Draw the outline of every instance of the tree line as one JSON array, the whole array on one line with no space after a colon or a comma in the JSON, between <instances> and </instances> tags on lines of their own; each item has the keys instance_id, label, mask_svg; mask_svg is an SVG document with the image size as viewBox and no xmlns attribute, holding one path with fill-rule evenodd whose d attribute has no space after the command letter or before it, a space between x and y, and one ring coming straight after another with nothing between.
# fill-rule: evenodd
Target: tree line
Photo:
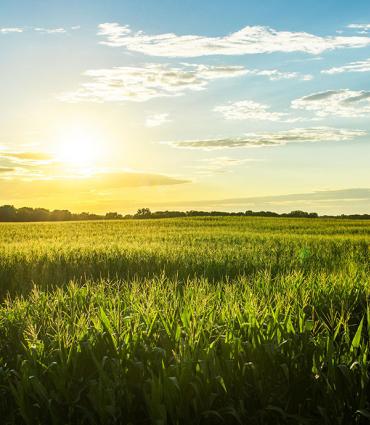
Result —
<instances>
[{"instance_id":1,"label":"tree line","mask_svg":"<svg viewBox=\"0 0 370 425\"><path fill-rule=\"evenodd\" d=\"M0 207L0 222L29 222L52 221L71 221L94 220L110 220L133 219L150 219L163 218L186 217L244 216L277 217L310 218L316 218L320 216L317 213L298 210L279 214L275 212L267 211L256 211L248 210L244 212L203 211L192 210L188 211L157 211L153 212L148 208L141 208L134 214L123 215L116 212L108 212L104 215L95 214L86 212L78 213L72 213L68 210L50 210L43 208L32 208L28 207L16 208L12 205L4 205ZM357 214L345 215L344 214L337 216L324 215L319 217L330 218L368 219L370 219L370 214Z\"/></svg>"}]
</instances>

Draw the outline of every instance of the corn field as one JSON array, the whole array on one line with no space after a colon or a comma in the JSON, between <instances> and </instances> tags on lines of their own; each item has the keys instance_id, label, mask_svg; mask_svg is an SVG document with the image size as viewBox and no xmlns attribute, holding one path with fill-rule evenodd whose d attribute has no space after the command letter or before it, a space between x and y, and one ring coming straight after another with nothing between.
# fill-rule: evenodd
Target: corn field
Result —
<instances>
[{"instance_id":1,"label":"corn field","mask_svg":"<svg viewBox=\"0 0 370 425\"><path fill-rule=\"evenodd\" d=\"M370 222L357 220L302 219L245 217L198 218L52 223L0 224L0 424L110 424L201 425L205 424L296 425L345 425L370 423L370 278Z\"/></svg>"}]
</instances>

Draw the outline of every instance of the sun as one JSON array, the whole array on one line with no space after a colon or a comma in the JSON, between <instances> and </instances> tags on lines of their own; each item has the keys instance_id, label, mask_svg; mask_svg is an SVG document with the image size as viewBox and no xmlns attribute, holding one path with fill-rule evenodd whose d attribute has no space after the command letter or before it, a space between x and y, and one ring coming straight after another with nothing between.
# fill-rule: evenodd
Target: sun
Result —
<instances>
[{"instance_id":1,"label":"sun","mask_svg":"<svg viewBox=\"0 0 370 425\"><path fill-rule=\"evenodd\" d=\"M94 133L84 128L80 128L72 128L62 131L57 140L55 152L56 160L68 166L79 169L88 168L94 166L98 162L101 152L99 140Z\"/></svg>"}]
</instances>

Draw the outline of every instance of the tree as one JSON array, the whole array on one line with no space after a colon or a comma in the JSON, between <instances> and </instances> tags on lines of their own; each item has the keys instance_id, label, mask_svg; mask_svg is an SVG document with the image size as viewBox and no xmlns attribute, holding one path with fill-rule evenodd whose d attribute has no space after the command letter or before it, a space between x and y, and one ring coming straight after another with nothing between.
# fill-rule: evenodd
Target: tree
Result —
<instances>
[{"instance_id":1,"label":"tree","mask_svg":"<svg viewBox=\"0 0 370 425\"><path fill-rule=\"evenodd\" d=\"M16 221L16 208L12 205L5 205L0 207L0 221Z\"/></svg>"},{"instance_id":2,"label":"tree","mask_svg":"<svg viewBox=\"0 0 370 425\"><path fill-rule=\"evenodd\" d=\"M17 218L17 221L24 222L33 221L34 219L34 209L29 207L23 207L18 209L16 214Z\"/></svg>"},{"instance_id":3,"label":"tree","mask_svg":"<svg viewBox=\"0 0 370 425\"><path fill-rule=\"evenodd\" d=\"M68 221L72 219L72 213L68 210L55 210L50 213L50 219L53 221Z\"/></svg>"},{"instance_id":4,"label":"tree","mask_svg":"<svg viewBox=\"0 0 370 425\"><path fill-rule=\"evenodd\" d=\"M112 220L122 219L122 215L117 213L118 212L108 212L107 214L106 212L105 219Z\"/></svg>"},{"instance_id":5,"label":"tree","mask_svg":"<svg viewBox=\"0 0 370 425\"><path fill-rule=\"evenodd\" d=\"M151 212L149 208L140 208L142 209L138 209L136 215L135 213L135 218L149 218L151 216Z\"/></svg>"},{"instance_id":6,"label":"tree","mask_svg":"<svg viewBox=\"0 0 370 425\"><path fill-rule=\"evenodd\" d=\"M34 211L34 220L37 221L49 221L50 219L50 211L44 208L36 208Z\"/></svg>"}]
</instances>

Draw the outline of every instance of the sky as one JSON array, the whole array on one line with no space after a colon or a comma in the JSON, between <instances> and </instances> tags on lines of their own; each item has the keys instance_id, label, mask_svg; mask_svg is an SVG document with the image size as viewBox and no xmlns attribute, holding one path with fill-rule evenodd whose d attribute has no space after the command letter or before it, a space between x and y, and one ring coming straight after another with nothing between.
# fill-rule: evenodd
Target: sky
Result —
<instances>
[{"instance_id":1,"label":"sky","mask_svg":"<svg viewBox=\"0 0 370 425\"><path fill-rule=\"evenodd\" d=\"M336 0L309 1L267 0L263 2L236 0L191 1L65 0L2 0L0 8L0 204L104 213L111 210L129 214L144 206L156 210L268 210L282 212L300 209L327 214L370 213L370 3L366 0L352 2Z\"/></svg>"}]
</instances>

